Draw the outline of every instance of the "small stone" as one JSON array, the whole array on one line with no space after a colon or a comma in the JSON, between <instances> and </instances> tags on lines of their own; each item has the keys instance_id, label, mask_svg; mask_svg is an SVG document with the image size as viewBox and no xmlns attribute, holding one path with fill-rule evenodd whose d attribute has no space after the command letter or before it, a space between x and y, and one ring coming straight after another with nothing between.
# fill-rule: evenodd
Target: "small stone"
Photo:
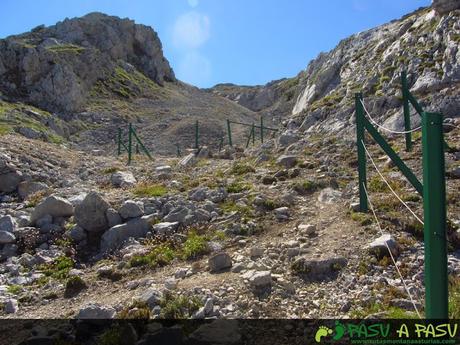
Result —
<instances>
[{"instance_id":1,"label":"small stone","mask_svg":"<svg viewBox=\"0 0 460 345\"><path fill-rule=\"evenodd\" d=\"M30 220L31 224L35 224L36 221L46 215L49 215L53 217L71 217L74 213L74 209L72 204L67 200L63 198L53 195L51 195L37 205L33 211Z\"/></svg>"},{"instance_id":2,"label":"small stone","mask_svg":"<svg viewBox=\"0 0 460 345\"><path fill-rule=\"evenodd\" d=\"M114 308L100 305L101 304L93 303L95 304L90 304L80 309L80 310L76 317L78 319L111 319L115 317L116 312Z\"/></svg>"},{"instance_id":3,"label":"small stone","mask_svg":"<svg viewBox=\"0 0 460 345\"><path fill-rule=\"evenodd\" d=\"M311 224L302 224L298 225L298 227L299 232L303 235L310 236L314 235L316 231L316 226Z\"/></svg>"},{"instance_id":4,"label":"small stone","mask_svg":"<svg viewBox=\"0 0 460 345\"><path fill-rule=\"evenodd\" d=\"M374 255L379 259L385 256L389 256L388 248L390 249L392 254L396 257L399 254L398 245L394 238L389 234L384 234L370 243L367 247L370 253Z\"/></svg>"},{"instance_id":5,"label":"small stone","mask_svg":"<svg viewBox=\"0 0 460 345\"><path fill-rule=\"evenodd\" d=\"M265 251L265 249L260 247L252 247L250 250L250 256L255 258L260 257L262 257Z\"/></svg>"},{"instance_id":6,"label":"small stone","mask_svg":"<svg viewBox=\"0 0 460 345\"><path fill-rule=\"evenodd\" d=\"M127 187L132 187L137 182L134 176L131 172L117 171L111 175L111 182L114 187L124 188Z\"/></svg>"},{"instance_id":7,"label":"small stone","mask_svg":"<svg viewBox=\"0 0 460 345\"><path fill-rule=\"evenodd\" d=\"M8 215L5 216L0 218L0 231L4 231L13 233L16 229L17 225L15 221L12 216Z\"/></svg>"},{"instance_id":8,"label":"small stone","mask_svg":"<svg viewBox=\"0 0 460 345\"><path fill-rule=\"evenodd\" d=\"M138 203L132 200L126 200L122 205L118 211L121 217L124 219L134 218L142 216L144 213L144 209L143 204Z\"/></svg>"},{"instance_id":9,"label":"small stone","mask_svg":"<svg viewBox=\"0 0 460 345\"><path fill-rule=\"evenodd\" d=\"M15 243L16 239L15 235L13 233L5 231L0 231L0 244L4 244Z\"/></svg>"},{"instance_id":10,"label":"small stone","mask_svg":"<svg viewBox=\"0 0 460 345\"><path fill-rule=\"evenodd\" d=\"M297 156L293 155L282 155L277 159L276 163L285 167L286 168L290 168L294 167L297 163Z\"/></svg>"},{"instance_id":11,"label":"small stone","mask_svg":"<svg viewBox=\"0 0 460 345\"><path fill-rule=\"evenodd\" d=\"M108 208L106 211L106 216L109 228L110 227L114 227L112 226L118 225L122 223L122 219L120 215L116 210L112 208Z\"/></svg>"},{"instance_id":12,"label":"small stone","mask_svg":"<svg viewBox=\"0 0 460 345\"><path fill-rule=\"evenodd\" d=\"M152 309L159 304L162 296L161 292L153 288L150 288L145 291L135 298L136 301L147 303L150 308L151 309Z\"/></svg>"},{"instance_id":13,"label":"small stone","mask_svg":"<svg viewBox=\"0 0 460 345\"><path fill-rule=\"evenodd\" d=\"M70 231L69 236L74 242L78 243L84 240L86 240L87 236L87 235L84 229L77 225L75 225Z\"/></svg>"},{"instance_id":14,"label":"small stone","mask_svg":"<svg viewBox=\"0 0 460 345\"><path fill-rule=\"evenodd\" d=\"M250 285L256 288L261 288L269 286L272 284L272 279L270 271L257 271L259 272L255 272L249 277L249 281Z\"/></svg>"},{"instance_id":15,"label":"small stone","mask_svg":"<svg viewBox=\"0 0 460 345\"><path fill-rule=\"evenodd\" d=\"M175 278L169 278L165 280L165 288L169 290L173 290L177 288L178 282Z\"/></svg>"},{"instance_id":16,"label":"small stone","mask_svg":"<svg viewBox=\"0 0 460 345\"><path fill-rule=\"evenodd\" d=\"M12 314L17 313L17 312L19 309L18 305L18 301L15 299L9 299L5 301L4 307L4 311L8 314Z\"/></svg>"},{"instance_id":17,"label":"small stone","mask_svg":"<svg viewBox=\"0 0 460 345\"><path fill-rule=\"evenodd\" d=\"M232 265L232 261L230 256L225 252L221 252L214 255L209 258L208 263L211 272L218 272L225 269L230 268Z\"/></svg>"},{"instance_id":18,"label":"small stone","mask_svg":"<svg viewBox=\"0 0 460 345\"><path fill-rule=\"evenodd\" d=\"M274 210L276 219L280 221L283 221L289 219L289 208L287 207L279 207Z\"/></svg>"},{"instance_id":19,"label":"small stone","mask_svg":"<svg viewBox=\"0 0 460 345\"><path fill-rule=\"evenodd\" d=\"M153 226L153 231L158 234L161 235L170 235L174 233L177 229L179 225L179 222L161 222L163 223L158 223L154 225Z\"/></svg>"}]
</instances>

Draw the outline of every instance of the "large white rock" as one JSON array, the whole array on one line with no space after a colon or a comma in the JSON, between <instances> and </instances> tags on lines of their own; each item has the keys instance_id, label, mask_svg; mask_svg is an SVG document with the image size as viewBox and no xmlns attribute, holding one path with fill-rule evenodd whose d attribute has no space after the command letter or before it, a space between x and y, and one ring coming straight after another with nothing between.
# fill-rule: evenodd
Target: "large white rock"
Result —
<instances>
[{"instance_id":1,"label":"large white rock","mask_svg":"<svg viewBox=\"0 0 460 345\"><path fill-rule=\"evenodd\" d=\"M72 204L67 200L63 198L54 195L50 195L36 206L33 212L32 212L30 220L31 224L35 224L36 221L46 215L50 215L53 217L71 217L74 213L74 208Z\"/></svg>"},{"instance_id":2,"label":"large white rock","mask_svg":"<svg viewBox=\"0 0 460 345\"><path fill-rule=\"evenodd\" d=\"M80 310L76 317L78 319L111 319L115 317L116 311L114 308L110 307L103 306L97 303L93 303L95 304L90 304L86 306L81 309Z\"/></svg>"},{"instance_id":3,"label":"large white rock","mask_svg":"<svg viewBox=\"0 0 460 345\"><path fill-rule=\"evenodd\" d=\"M83 201L75 207L75 219L76 223L86 230L90 232L98 232L106 230L108 227L108 222L106 216L106 212L110 205L107 201L103 199L101 195L94 191L87 194Z\"/></svg>"},{"instance_id":4,"label":"large white rock","mask_svg":"<svg viewBox=\"0 0 460 345\"><path fill-rule=\"evenodd\" d=\"M139 203L132 200L126 200L119 209L118 212L123 219L126 219L138 217L142 216L144 213L144 207L142 203Z\"/></svg>"},{"instance_id":5,"label":"large white rock","mask_svg":"<svg viewBox=\"0 0 460 345\"><path fill-rule=\"evenodd\" d=\"M25 199L29 196L40 191L49 190L49 188L46 184L41 182L27 181L22 181L18 186L18 192L19 196L23 199Z\"/></svg>"},{"instance_id":6,"label":"large white rock","mask_svg":"<svg viewBox=\"0 0 460 345\"><path fill-rule=\"evenodd\" d=\"M117 171L111 175L111 182L113 186L118 187L124 188L125 187L130 187L134 185L137 182L134 176L131 172L127 171Z\"/></svg>"}]
</instances>

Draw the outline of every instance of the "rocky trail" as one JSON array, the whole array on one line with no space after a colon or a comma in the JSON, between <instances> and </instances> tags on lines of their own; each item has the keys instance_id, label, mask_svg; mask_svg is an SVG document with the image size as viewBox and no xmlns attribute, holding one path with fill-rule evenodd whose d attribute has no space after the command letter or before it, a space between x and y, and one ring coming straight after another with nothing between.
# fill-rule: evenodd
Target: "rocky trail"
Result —
<instances>
[{"instance_id":1,"label":"rocky trail","mask_svg":"<svg viewBox=\"0 0 460 345\"><path fill-rule=\"evenodd\" d=\"M384 246L386 242L394 251L399 266L419 309L423 310L423 277L420 268L423 263L423 243L406 210L391 199L391 194L381 186L375 173L370 170L369 186L387 235L382 236L370 214L356 213L357 183L354 142L332 137L324 139L320 137L301 138L287 132L284 136L245 151L228 147L214 157L206 147L183 158L156 157L154 161L138 155L131 166L125 166L125 157L99 156L17 136L3 136L2 165L3 187L16 185L17 193L3 195L0 212L1 231L13 234L14 240L3 238L2 256L8 258L1 266L3 317L37 318L110 317L149 317L299 318L350 317L383 314L389 316L413 314L414 309ZM382 157L375 145L369 145L380 166L395 181L398 191L420 212L421 203L399 173ZM460 272L460 258L454 247L449 257L450 272ZM458 227L458 200L454 191L448 209ZM401 154L416 168L419 151ZM448 182L448 190L458 190L455 168ZM451 143L458 142L458 129L446 134ZM448 154L448 160L459 161L458 152ZM450 233L455 244L459 233ZM38 177L41 184L26 181ZM392 145L402 145L399 138Z\"/></svg>"}]
</instances>

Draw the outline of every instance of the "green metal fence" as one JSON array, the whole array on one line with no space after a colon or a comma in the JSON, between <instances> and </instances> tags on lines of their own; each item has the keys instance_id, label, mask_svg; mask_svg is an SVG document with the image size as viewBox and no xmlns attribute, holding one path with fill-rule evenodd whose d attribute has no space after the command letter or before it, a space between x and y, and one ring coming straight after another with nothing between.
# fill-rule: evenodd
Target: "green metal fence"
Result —
<instances>
[{"instance_id":1,"label":"green metal fence","mask_svg":"<svg viewBox=\"0 0 460 345\"><path fill-rule=\"evenodd\" d=\"M422 117L423 185L365 116L362 93L355 94L358 165L360 205L360 212L368 212L368 202L366 190L366 157L364 144L365 139L366 130L370 135L391 159L419 194L423 197L424 219L425 267L425 310L427 319L448 319L448 292L446 238L446 209L444 151L445 144L443 136L443 116L439 113L424 112L415 98L408 90L405 72L401 76L402 85L405 128L406 150L412 149L409 107L409 101Z\"/></svg>"},{"instance_id":2,"label":"green metal fence","mask_svg":"<svg viewBox=\"0 0 460 345\"><path fill-rule=\"evenodd\" d=\"M138 154L142 151L147 155L149 159L153 159L150 153L138 136L134 128L130 122L128 125L128 141L126 145L124 142L124 137L122 128L118 128L118 132L117 143L118 149L117 151L118 155L121 155L123 151L126 151L128 155L128 165L130 165L132 161L133 155L133 139L135 140L136 144L134 148L136 153Z\"/></svg>"},{"instance_id":3,"label":"green metal fence","mask_svg":"<svg viewBox=\"0 0 460 345\"><path fill-rule=\"evenodd\" d=\"M255 145L256 137L256 130L258 130L260 134L260 142L263 143L264 141L264 137L266 132L270 131L274 133L278 131L278 129L265 126L263 121L263 117L261 115L260 120L260 125L257 125L254 123L251 124L234 121L228 119L226 120L227 124L227 128L228 142L229 146L233 146L232 129L232 124L240 125L245 126L250 128L249 134L246 143L246 147L248 147L252 139L252 144Z\"/></svg>"}]
</instances>

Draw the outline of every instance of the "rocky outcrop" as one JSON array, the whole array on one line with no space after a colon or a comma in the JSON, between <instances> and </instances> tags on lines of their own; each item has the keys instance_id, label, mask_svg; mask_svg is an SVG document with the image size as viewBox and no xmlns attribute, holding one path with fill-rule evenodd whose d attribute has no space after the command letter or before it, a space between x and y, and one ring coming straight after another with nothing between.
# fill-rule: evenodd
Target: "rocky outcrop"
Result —
<instances>
[{"instance_id":1,"label":"rocky outcrop","mask_svg":"<svg viewBox=\"0 0 460 345\"><path fill-rule=\"evenodd\" d=\"M91 13L83 17L65 20L50 27L37 27L29 33L9 37L0 41L0 89L4 94L23 99L47 110L68 112L81 110L93 85L98 81L109 78L121 60L127 70L131 66L159 84L175 80L174 74L163 54L161 43L156 33L149 27L137 24L131 20L110 16L100 13Z\"/></svg>"},{"instance_id":2,"label":"rocky outcrop","mask_svg":"<svg viewBox=\"0 0 460 345\"><path fill-rule=\"evenodd\" d=\"M300 80L295 104L291 115L301 123L300 129L309 132L328 131L352 133L354 121L354 92L363 91L367 109L380 122L393 129L402 130L403 121L395 121L395 118L401 118L402 111L400 74L401 70L407 70L409 88L425 109L442 112L446 117L454 117L460 114L458 103L460 97L458 86L460 82L460 53L458 47L460 31L459 18L458 1L434 1L433 8L423 8L392 22L351 36L343 40L331 52L319 54L299 76ZM414 123L419 122L418 118L414 117ZM435 91L437 97L430 97Z\"/></svg>"}]
</instances>

